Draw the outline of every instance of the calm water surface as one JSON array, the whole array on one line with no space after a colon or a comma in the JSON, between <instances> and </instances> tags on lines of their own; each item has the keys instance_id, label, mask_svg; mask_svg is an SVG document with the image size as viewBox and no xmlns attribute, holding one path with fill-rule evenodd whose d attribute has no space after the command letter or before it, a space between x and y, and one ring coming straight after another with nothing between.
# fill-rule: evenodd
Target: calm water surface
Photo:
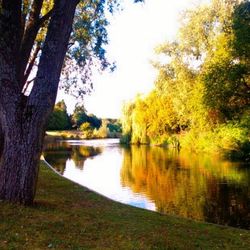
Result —
<instances>
[{"instance_id":1,"label":"calm water surface","mask_svg":"<svg viewBox=\"0 0 250 250\"><path fill-rule=\"evenodd\" d=\"M121 147L117 139L107 139L103 140L69 141L59 141L47 144L44 154L46 160L58 171L66 177L85 186L110 198L130 205L169 214L220 224L250 229L250 166L226 161L216 156L211 156L192 154L183 151L179 152L168 150L158 147L139 146Z\"/></svg>"}]
</instances>

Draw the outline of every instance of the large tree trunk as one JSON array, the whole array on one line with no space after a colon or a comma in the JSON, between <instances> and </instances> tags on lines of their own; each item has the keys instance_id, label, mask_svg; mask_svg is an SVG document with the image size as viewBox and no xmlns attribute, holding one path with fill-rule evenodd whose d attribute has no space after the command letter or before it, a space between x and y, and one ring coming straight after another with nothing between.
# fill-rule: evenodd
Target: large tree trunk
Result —
<instances>
[{"instance_id":1,"label":"large tree trunk","mask_svg":"<svg viewBox=\"0 0 250 250\"><path fill-rule=\"evenodd\" d=\"M0 121L0 160L2 155L3 150L4 146L3 148L4 140L4 135L1 124L1 118Z\"/></svg>"},{"instance_id":2,"label":"large tree trunk","mask_svg":"<svg viewBox=\"0 0 250 250\"><path fill-rule=\"evenodd\" d=\"M13 53L8 54L13 48L8 48L7 41L0 40L0 142L3 142L0 148L0 199L23 204L31 204L34 199L36 187L39 165L39 161L41 153L45 129L49 115L54 106L62 67L72 27L73 19L76 7L79 0L55 0L54 11L50 21L47 34L39 64L36 79L30 95L26 98L22 93L22 86L20 76L20 60L16 60L12 57ZM1 35L9 32L1 21L0 26ZM4 52L3 45L7 46Z\"/></svg>"},{"instance_id":3,"label":"large tree trunk","mask_svg":"<svg viewBox=\"0 0 250 250\"><path fill-rule=\"evenodd\" d=\"M18 114L12 114L6 118L3 122L5 128L4 131L4 138L3 151L1 159L0 176L0 198L6 200L26 204L31 204L33 201L35 193L38 170L39 159L41 151L43 136L44 132L36 122L32 118L26 122L22 121L22 113Z\"/></svg>"}]
</instances>

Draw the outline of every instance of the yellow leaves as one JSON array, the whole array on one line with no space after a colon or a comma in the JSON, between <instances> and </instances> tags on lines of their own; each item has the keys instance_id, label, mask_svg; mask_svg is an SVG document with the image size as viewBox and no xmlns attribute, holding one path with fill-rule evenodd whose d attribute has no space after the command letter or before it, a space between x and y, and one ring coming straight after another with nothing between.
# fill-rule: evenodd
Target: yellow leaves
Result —
<instances>
[{"instance_id":1,"label":"yellow leaves","mask_svg":"<svg viewBox=\"0 0 250 250\"><path fill-rule=\"evenodd\" d=\"M215 0L209 5L201 6L189 11L185 13L182 26L179 32L178 40L174 42L167 42L158 46L155 50L167 59L154 64L158 70L158 77L156 81L154 90L145 98L138 97L133 103L133 109L132 114L129 118L131 131L133 137L140 141L142 137L148 136L152 142L170 134L180 133L180 131L194 129L198 131L202 131L210 129L217 123L222 123L227 114L230 119L230 112L237 112L237 106L242 107L247 101L245 94L246 91L242 91L242 76L247 80L245 65L240 65L241 61L235 54L235 48L233 47L235 36L232 25L232 14L238 1L233 1Z\"/></svg>"},{"instance_id":2,"label":"yellow leaves","mask_svg":"<svg viewBox=\"0 0 250 250\"><path fill-rule=\"evenodd\" d=\"M40 29L38 33L36 38L36 42L39 44L44 43L42 42L46 39L45 38L47 31L48 21L46 21ZM46 0L42 2L44 3L43 4L41 12L41 17L46 15L48 12L52 10L54 3L54 1L50 0Z\"/></svg>"},{"instance_id":3,"label":"yellow leaves","mask_svg":"<svg viewBox=\"0 0 250 250\"><path fill-rule=\"evenodd\" d=\"M27 15L30 7L31 1L29 0L23 0L23 2L22 11L23 15Z\"/></svg>"},{"instance_id":4,"label":"yellow leaves","mask_svg":"<svg viewBox=\"0 0 250 250\"><path fill-rule=\"evenodd\" d=\"M43 3L42 9L41 12L42 16L44 16L46 14L53 8L54 2L53 0L44 0Z\"/></svg>"}]
</instances>

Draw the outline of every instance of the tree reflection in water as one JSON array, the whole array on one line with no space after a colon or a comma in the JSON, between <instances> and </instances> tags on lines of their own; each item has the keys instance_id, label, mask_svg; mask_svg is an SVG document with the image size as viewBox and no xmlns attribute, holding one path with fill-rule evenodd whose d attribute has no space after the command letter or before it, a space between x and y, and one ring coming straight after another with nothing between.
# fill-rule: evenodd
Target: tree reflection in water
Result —
<instances>
[{"instance_id":1,"label":"tree reflection in water","mask_svg":"<svg viewBox=\"0 0 250 250\"><path fill-rule=\"evenodd\" d=\"M73 160L75 167L82 170L84 166L84 163L87 158L92 157L101 153L103 148L97 147L86 146L80 145L73 145L68 143L64 141L57 141L55 142L46 143L43 154L46 160L61 174L63 174L65 170L67 160Z\"/></svg>"},{"instance_id":2,"label":"tree reflection in water","mask_svg":"<svg viewBox=\"0 0 250 250\"><path fill-rule=\"evenodd\" d=\"M129 186L134 192L147 194L145 195L155 202L156 210L163 213L172 214L189 218L240 227L249 228L250 224L250 189L249 190L250 179L249 170L240 167L233 163L220 159L219 156L209 157L192 154L185 152L168 151L158 147L133 146L130 148L123 148L123 163L121 171L121 181L123 186Z\"/></svg>"},{"instance_id":3,"label":"tree reflection in water","mask_svg":"<svg viewBox=\"0 0 250 250\"><path fill-rule=\"evenodd\" d=\"M61 173L63 174L67 163L67 177L84 185L88 185L95 190L107 196L111 195L115 200L124 201L130 204L142 204L142 207L152 207L162 213L171 214L193 219L250 229L250 171L249 167L235 163L223 160L219 156L201 155L183 151L179 152L158 147L138 146L132 146L127 148L121 147L117 144L110 144L104 141L98 142L85 142L89 145L82 145L83 142L64 143L66 142L48 143L44 151L45 159ZM90 157L93 161L85 161ZM129 197L124 198L124 195L129 195ZM119 161L113 161L119 157ZM101 157L93 157L97 155ZM98 190L94 189L98 186Z\"/></svg>"}]
</instances>

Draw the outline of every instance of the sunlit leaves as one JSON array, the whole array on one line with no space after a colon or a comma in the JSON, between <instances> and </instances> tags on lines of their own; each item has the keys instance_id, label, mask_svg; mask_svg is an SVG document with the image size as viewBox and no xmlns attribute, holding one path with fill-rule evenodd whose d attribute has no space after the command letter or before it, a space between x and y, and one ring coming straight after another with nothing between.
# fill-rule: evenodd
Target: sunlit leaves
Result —
<instances>
[{"instance_id":1,"label":"sunlit leaves","mask_svg":"<svg viewBox=\"0 0 250 250\"><path fill-rule=\"evenodd\" d=\"M248 39L250 32L250 26L246 27L246 22L247 18L250 14L250 8L247 8L247 4L243 2L237 6L234 12L231 12L230 18L223 23L231 24L224 29L219 33L213 43L214 49L208 55L203 68L203 77L206 90L205 99L205 103L210 107L216 108L226 119L231 119L236 116L239 117L244 111L245 107L249 106L250 102L249 71L249 52L247 49L250 45L250 40Z\"/></svg>"},{"instance_id":2,"label":"sunlit leaves","mask_svg":"<svg viewBox=\"0 0 250 250\"><path fill-rule=\"evenodd\" d=\"M166 59L153 64L158 70L158 76L154 89L146 98L134 100L132 114L129 118L131 126L132 142L142 142L145 133L150 142L156 143L173 140L173 136L177 138L184 138L184 133L189 142L198 142L200 136L203 145L209 144L204 142L204 138L211 142L213 137L217 138L217 142L212 144L218 146L218 142L222 140L218 134L221 128L232 122L237 130L228 127L226 138L234 145L233 141L243 145L243 140L234 137L234 131L239 130L245 135L246 127L241 125L244 115L249 112L250 100L249 70L250 62L249 48L250 20L250 6L248 1L232 0L225 1L219 0L214 0L208 5L203 5L191 10L186 11L183 16L182 25L176 41L164 43L156 48L156 52ZM232 136L228 136L231 130Z\"/></svg>"}]
</instances>

